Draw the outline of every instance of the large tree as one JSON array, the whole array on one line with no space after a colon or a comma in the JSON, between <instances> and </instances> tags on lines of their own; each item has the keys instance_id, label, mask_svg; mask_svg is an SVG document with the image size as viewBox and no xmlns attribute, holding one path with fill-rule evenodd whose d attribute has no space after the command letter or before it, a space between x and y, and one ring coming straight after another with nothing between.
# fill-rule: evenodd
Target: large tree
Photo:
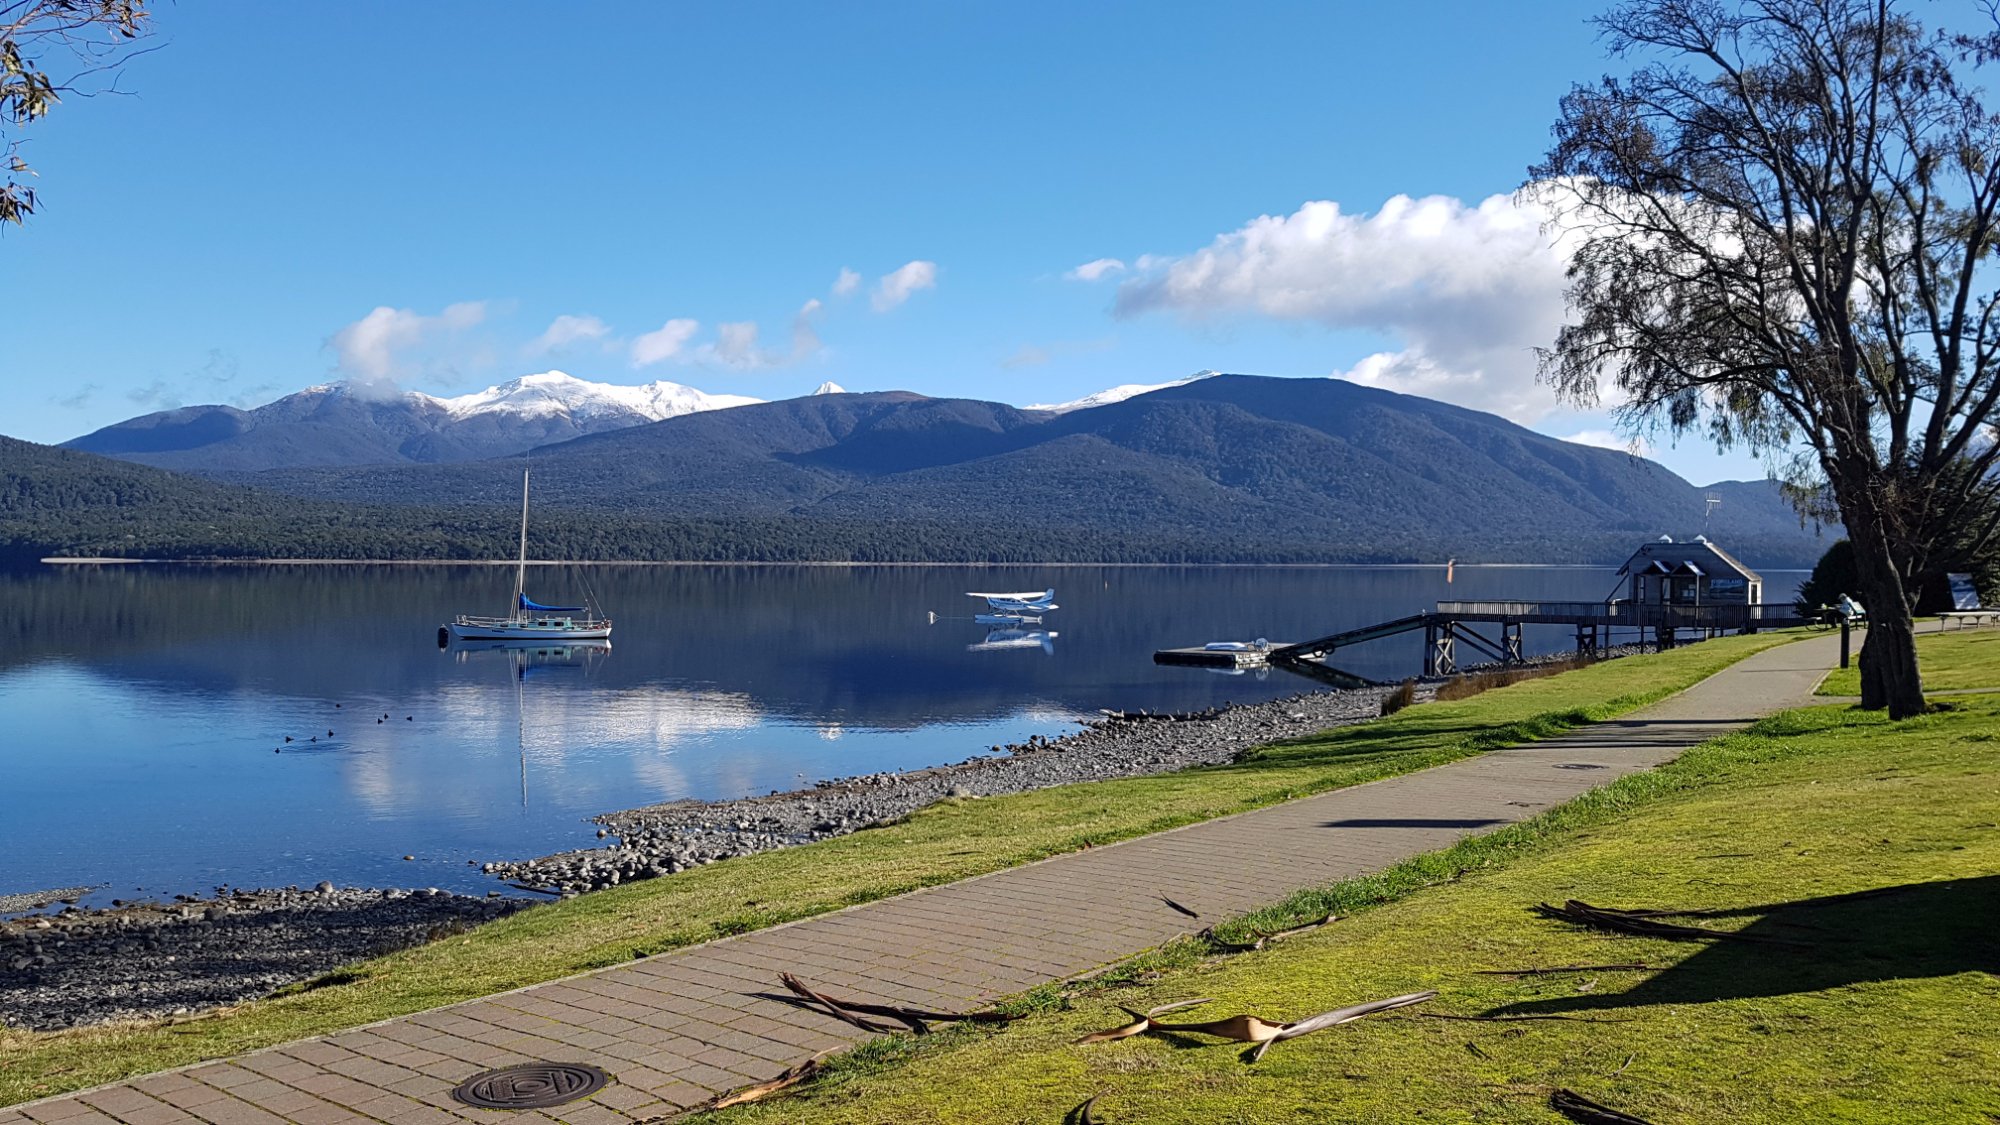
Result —
<instances>
[{"instance_id":1,"label":"large tree","mask_svg":"<svg viewBox=\"0 0 2000 1125\"><path fill-rule=\"evenodd\" d=\"M1976 87L2000 53L1996 28L1956 34L1928 31L1892 0L1625 0L1598 21L1614 58L1631 60L1631 73L1573 89L1563 100L1551 151L1529 174L1570 251L1570 319L1543 358L1542 376L1574 402L1598 402L1601 381L1615 388L1626 425L1695 432L1784 459L1793 482L1831 497L1853 543L1860 595L1872 618L1861 658L1864 704L1904 718L1925 708L1913 641L1911 577L1939 552L1938 534L1987 509L1996 456L1988 422L2000 397L2000 294L1994 287L1996 216L2000 216L2000 125Z\"/></svg>"},{"instance_id":2,"label":"large tree","mask_svg":"<svg viewBox=\"0 0 2000 1125\"><path fill-rule=\"evenodd\" d=\"M22 223L38 206L37 194L25 178L34 175L22 152L25 130L50 111L66 93L87 95L109 87L106 79L132 55L134 43L148 31L147 0L0 0L0 222Z\"/></svg>"}]
</instances>

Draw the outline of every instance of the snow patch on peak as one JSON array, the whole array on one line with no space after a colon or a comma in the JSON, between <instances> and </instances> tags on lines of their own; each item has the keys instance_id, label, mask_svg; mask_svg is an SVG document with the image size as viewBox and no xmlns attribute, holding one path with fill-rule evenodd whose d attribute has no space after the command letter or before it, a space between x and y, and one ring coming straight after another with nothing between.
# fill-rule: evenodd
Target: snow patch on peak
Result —
<instances>
[{"instance_id":1,"label":"snow patch on peak","mask_svg":"<svg viewBox=\"0 0 2000 1125\"><path fill-rule=\"evenodd\" d=\"M458 420L479 414L500 413L522 416L567 416L575 420L628 419L633 424L764 401L746 396L706 393L691 387L663 380L636 386L596 383L583 380L557 370L520 377L467 395L431 400Z\"/></svg>"},{"instance_id":2,"label":"snow patch on peak","mask_svg":"<svg viewBox=\"0 0 2000 1125\"><path fill-rule=\"evenodd\" d=\"M833 381L825 381L811 392L812 396L848 393L846 389Z\"/></svg>"},{"instance_id":3,"label":"snow patch on peak","mask_svg":"<svg viewBox=\"0 0 2000 1125\"><path fill-rule=\"evenodd\" d=\"M1116 403L1151 392L1190 384L1197 381L1215 376L1217 372L1210 370L1203 370L1186 377L1162 384L1126 384L1117 386L1066 402L1057 404L1036 404L1022 407L1026 410L1063 413Z\"/></svg>"}]
</instances>

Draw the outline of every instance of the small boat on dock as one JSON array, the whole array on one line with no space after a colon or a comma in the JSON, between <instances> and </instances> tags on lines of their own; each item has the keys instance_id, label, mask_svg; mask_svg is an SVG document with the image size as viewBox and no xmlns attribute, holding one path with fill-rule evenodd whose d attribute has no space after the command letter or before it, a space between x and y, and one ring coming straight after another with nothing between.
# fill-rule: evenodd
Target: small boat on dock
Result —
<instances>
[{"instance_id":1,"label":"small boat on dock","mask_svg":"<svg viewBox=\"0 0 2000 1125\"><path fill-rule=\"evenodd\" d=\"M522 509L516 583L510 614L502 617L487 617L461 614L439 630L440 640L475 640L565 642L609 640L613 623L586 606L552 606L535 602L525 594L526 545L529 503L529 471L524 469Z\"/></svg>"},{"instance_id":2,"label":"small boat on dock","mask_svg":"<svg viewBox=\"0 0 2000 1125\"><path fill-rule=\"evenodd\" d=\"M1251 642L1220 641L1210 642L1199 647L1165 649L1154 652L1154 660L1157 664L1183 665L1230 669L1263 667L1267 663L1270 651L1283 646L1260 638Z\"/></svg>"}]
</instances>

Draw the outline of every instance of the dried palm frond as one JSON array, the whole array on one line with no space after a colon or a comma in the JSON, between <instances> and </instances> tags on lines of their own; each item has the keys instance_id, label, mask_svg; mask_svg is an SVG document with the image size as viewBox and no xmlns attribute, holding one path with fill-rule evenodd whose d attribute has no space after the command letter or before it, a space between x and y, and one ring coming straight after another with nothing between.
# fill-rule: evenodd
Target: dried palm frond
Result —
<instances>
[{"instance_id":1,"label":"dried palm frond","mask_svg":"<svg viewBox=\"0 0 2000 1125\"><path fill-rule=\"evenodd\" d=\"M823 1055L817 1055L805 1062L793 1067L771 1080L738 1088L720 1095L707 1104L707 1108L713 1110L760 1100L809 1079L819 1072Z\"/></svg>"},{"instance_id":2,"label":"dried palm frond","mask_svg":"<svg viewBox=\"0 0 2000 1125\"><path fill-rule=\"evenodd\" d=\"M1202 1034L1257 1045L1248 1061L1258 1061L1270 1044L1306 1035L1377 1013L1428 1001L1439 995L1434 991L1424 991L1329 1011L1301 1020L1277 1023L1249 1014L1241 1014L1218 1020L1200 1023L1161 1023L1156 1018L1167 1012L1210 1002L1203 1000L1166 1005L1141 1013L1128 1008L1124 1009L1135 1022L1088 1035L1076 1040L1080 1044L1117 1040L1149 1032L1187 1033Z\"/></svg>"}]
</instances>

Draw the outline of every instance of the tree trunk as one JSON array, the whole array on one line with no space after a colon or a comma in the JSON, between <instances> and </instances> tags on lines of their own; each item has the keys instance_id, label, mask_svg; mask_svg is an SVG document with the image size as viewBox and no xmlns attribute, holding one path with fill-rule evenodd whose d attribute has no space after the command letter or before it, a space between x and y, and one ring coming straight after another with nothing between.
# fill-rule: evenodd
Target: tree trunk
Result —
<instances>
[{"instance_id":1,"label":"tree trunk","mask_svg":"<svg viewBox=\"0 0 2000 1125\"><path fill-rule=\"evenodd\" d=\"M1863 709L1887 709L1892 720L1923 714L1926 708L1914 643L1914 621L1899 567L1879 509L1865 499L1842 508L1854 553L1860 599L1868 614L1868 628L1860 656Z\"/></svg>"}]
</instances>

